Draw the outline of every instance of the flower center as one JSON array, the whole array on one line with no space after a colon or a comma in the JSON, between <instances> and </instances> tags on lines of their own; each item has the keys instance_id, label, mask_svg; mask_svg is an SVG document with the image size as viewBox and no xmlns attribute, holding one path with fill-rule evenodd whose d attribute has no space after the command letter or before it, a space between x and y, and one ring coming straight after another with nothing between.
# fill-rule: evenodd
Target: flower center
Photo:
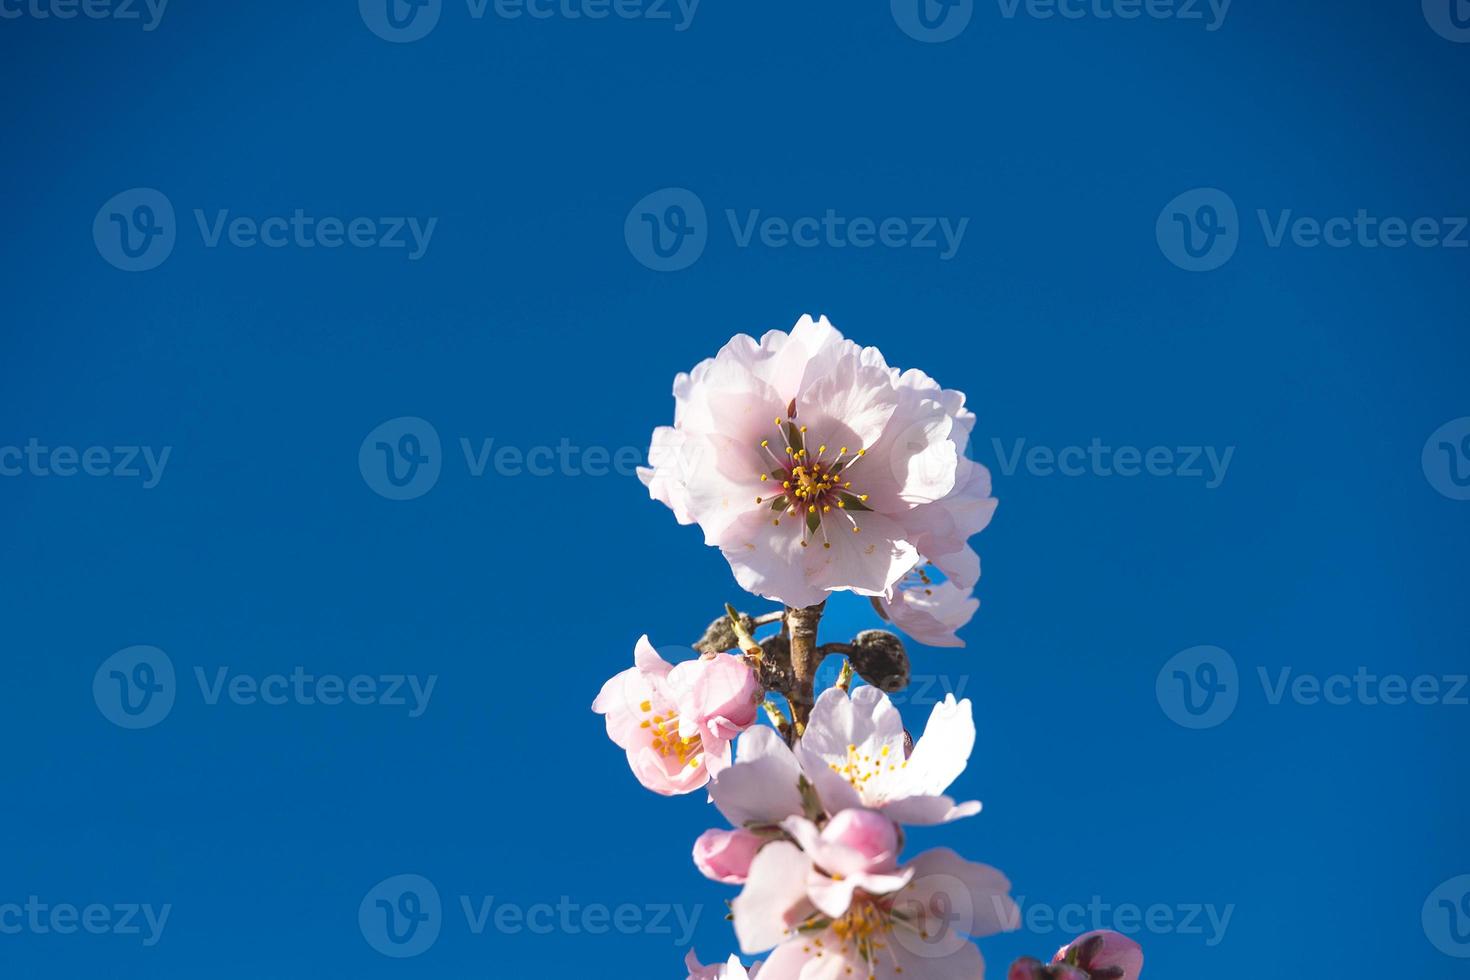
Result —
<instances>
[{"instance_id":1,"label":"flower center","mask_svg":"<svg viewBox=\"0 0 1470 980\"><path fill-rule=\"evenodd\" d=\"M876 757L870 754L859 751L856 745L849 743L845 760L841 764L829 762L829 768L843 777L862 795L865 788L865 784L886 770L891 771L906 768L908 762L891 756L889 746L885 745L880 748Z\"/></svg>"},{"instance_id":2,"label":"flower center","mask_svg":"<svg viewBox=\"0 0 1470 980\"><path fill-rule=\"evenodd\" d=\"M869 495L854 492L847 473L867 452L861 447L851 454L844 445L829 460L827 444L820 444L814 456L807 448L807 427L794 421L777 418L775 422L785 453L779 454L772 448L770 440L762 440L759 448L768 458L773 467L760 477L762 484L774 482L781 488L775 497L756 496L756 504L769 504L772 511L796 518L801 522L802 547L809 546L808 535L822 537L824 549L831 547L827 523L835 512L845 518L854 534L862 530L852 513L872 510L866 504ZM773 524L779 526L782 517L773 517Z\"/></svg>"},{"instance_id":3,"label":"flower center","mask_svg":"<svg viewBox=\"0 0 1470 980\"><path fill-rule=\"evenodd\" d=\"M796 928L801 932L830 932L836 940L835 948L828 947L818 935L803 943L803 951L820 958L834 956L863 963L867 967L866 980L875 980L880 976L898 976L904 973L890 947L894 931L900 927L914 932L920 939L927 940L928 934L922 925L907 921L907 917L895 911L891 896L881 899L857 890L847 913L834 920L816 913ZM847 975L852 972L849 965Z\"/></svg>"},{"instance_id":4,"label":"flower center","mask_svg":"<svg viewBox=\"0 0 1470 980\"><path fill-rule=\"evenodd\" d=\"M654 715L652 702L645 700L640 705L641 712L653 715L640 723L640 728L651 729L653 749L663 758L675 757L681 765L696 767L700 764L703 748L699 733L686 738L679 735L679 716L671 707Z\"/></svg>"}]
</instances>

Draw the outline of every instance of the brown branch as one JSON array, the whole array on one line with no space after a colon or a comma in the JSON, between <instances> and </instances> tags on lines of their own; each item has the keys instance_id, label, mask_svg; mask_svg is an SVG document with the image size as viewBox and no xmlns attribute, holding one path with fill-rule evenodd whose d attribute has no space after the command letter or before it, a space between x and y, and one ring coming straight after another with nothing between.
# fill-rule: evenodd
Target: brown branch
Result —
<instances>
[{"instance_id":1,"label":"brown branch","mask_svg":"<svg viewBox=\"0 0 1470 980\"><path fill-rule=\"evenodd\" d=\"M811 607L787 607L784 623L790 632L790 658L793 675L792 690L786 692L791 706L797 736L803 733L814 702L814 685L817 669L825 654L816 644L817 630L826 605L824 601Z\"/></svg>"}]
</instances>

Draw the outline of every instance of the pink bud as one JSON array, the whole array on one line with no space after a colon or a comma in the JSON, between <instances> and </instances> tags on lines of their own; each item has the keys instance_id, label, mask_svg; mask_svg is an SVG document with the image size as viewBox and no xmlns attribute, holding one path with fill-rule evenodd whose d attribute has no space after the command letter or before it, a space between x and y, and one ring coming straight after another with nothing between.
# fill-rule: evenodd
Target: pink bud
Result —
<instances>
[{"instance_id":1,"label":"pink bud","mask_svg":"<svg viewBox=\"0 0 1470 980\"><path fill-rule=\"evenodd\" d=\"M1045 968L1039 961L1031 957L1021 957L1012 963L1008 971L1006 980L1045 980L1046 976Z\"/></svg>"},{"instance_id":2,"label":"pink bud","mask_svg":"<svg viewBox=\"0 0 1470 980\"><path fill-rule=\"evenodd\" d=\"M1099 930L1084 934L1059 950L1052 963L1072 960L1092 977L1101 974L1109 980L1137 980L1141 973L1143 962L1143 953L1138 943L1119 933L1107 930Z\"/></svg>"},{"instance_id":3,"label":"pink bud","mask_svg":"<svg viewBox=\"0 0 1470 980\"><path fill-rule=\"evenodd\" d=\"M728 654L717 654L679 663L668 675L668 685L674 696L679 716L693 722L701 732L707 732L717 739L730 740L756 722L758 701L761 691L757 678L742 656Z\"/></svg>"},{"instance_id":4,"label":"pink bud","mask_svg":"<svg viewBox=\"0 0 1470 980\"><path fill-rule=\"evenodd\" d=\"M696 841L693 848L693 860L700 872L710 879L729 884L743 884L747 879L752 861L766 840L751 832L743 829L731 830L711 829L702 834Z\"/></svg>"},{"instance_id":5,"label":"pink bud","mask_svg":"<svg viewBox=\"0 0 1470 980\"><path fill-rule=\"evenodd\" d=\"M822 830L821 837L824 842L842 845L855 851L867 861L867 872L881 872L893 869L896 865L898 848L897 831L891 819L874 810L854 808L839 812Z\"/></svg>"}]
</instances>

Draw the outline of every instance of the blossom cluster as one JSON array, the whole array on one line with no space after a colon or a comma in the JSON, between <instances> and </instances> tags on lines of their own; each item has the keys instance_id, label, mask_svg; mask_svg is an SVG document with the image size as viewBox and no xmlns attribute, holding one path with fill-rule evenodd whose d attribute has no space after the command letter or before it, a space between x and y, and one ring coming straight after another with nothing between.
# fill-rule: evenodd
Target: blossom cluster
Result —
<instances>
[{"instance_id":1,"label":"blossom cluster","mask_svg":"<svg viewBox=\"0 0 1470 980\"><path fill-rule=\"evenodd\" d=\"M734 338L717 355L675 379L675 425L656 429L642 482L683 523L700 525L707 544L720 548L742 588L779 603L782 610L756 618L728 609L699 642L700 656L670 664L644 635L635 645L633 666L606 681L593 704L641 785L666 797L703 790L729 826L708 829L692 843L692 863L706 878L741 889L729 903L740 954L707 966L690 950L685 963L689 980L838 980L980 980L985 961L974 940L1016 928L1021 918L1004 873L941 847L905 857L905 828L946 824L978 814L981 804L946 795L967 764L977 737L970 703L950 696L934 706L918 739L913 739L888 693L908 682L907 653L893 634L867 630L849 643L817 645L816 633L828 595L844 591L870 597L880 615L915 641L932 646L963 646L957 632L975 615L979 560L967 540L988 523L995 509L987 470L963 455L975 419L960 393L944 389L922 372L891 369L878 351L846 341L827 321L804 318L789 332ZM1011 965L1006 980L1138 980L1143 956L1135 943L1115 933L1090 933L1068 944L1047 963L1024 957ZM816 693L816 667L831 653L846 657L837 685ZM767 624L779 630L757 641L754 630ZM740 955L765 959L746 967Z\"/></svg>"}]
</instances>

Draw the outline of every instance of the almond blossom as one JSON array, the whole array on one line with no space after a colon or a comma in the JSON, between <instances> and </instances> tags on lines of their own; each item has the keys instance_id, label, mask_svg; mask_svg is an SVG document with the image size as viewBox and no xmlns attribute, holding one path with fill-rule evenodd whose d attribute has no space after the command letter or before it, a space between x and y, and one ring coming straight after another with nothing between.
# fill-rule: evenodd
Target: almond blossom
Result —
<instances>
[{"instance_id":1,"label":"almond blossom","mask_svg":"<svg viewBox=\"0 0 1470 980\"><path fill-rule=\"evenodd\" d=\"M897 869L898 887L874 893L863 887L854 888L839 914L833 915L812 895L818 879L839 877L822 867L797 844L780 840L765 847L753 862L749 882L731 905L736 933L744 953L755 953L775 947L762 966L762 980L806 980L853 977L874 980L976 980L984 975L984 958L968 937L982 937L1015 927L1019 917L1005 876L991 867L966 861L945 848L927 851ZM826 905L833 893L817 891Z\"/></svg>"},{"instance_id":2,"label":"almond blossom","mask_svg":"<svg viewBox=\"0 0 1470 980\"><path fill-rule=\"evenodd\" d=\"M847 590L874 597L886 596L924 552L962 585L974 585L966 538L985 524L994 508L984 467L962 458L973 420L960 393L943 389L923 372L891 369L878 350L848 341L825 319L802 318L790 332L770 331L759 340L739 334L712 357L674 380L675 425L654 431L649 466L638 471L651 496L669 506L680 523L699 523L708 545L721 548L742 588L792 606L815 606L832 591Z\"/></svg>"},{"instance_id":3,"label":"almond blossom","mask_svg":"<svg viewBox=\"0 0 1470 980\"><path fill-rule=\"evenodd\" d=\"M985 962L973 939L1018 927L1020 916L1004 874L939 847L902 860L906 826L944 824L979 812L978 801L958 802L946 793L967 765L977 737L970 702L949 696L933 707L919 740L913 741L887 692L906 687L912 669L903 639L884 629L862 629L848 642L819 642L827 596L847 590L870 597L880 616L917 642L940 647L964 646L959 633L976 613L980 560L968 540L987 525L996 509L988 470L965 455L976 421L961 392L946 389L922 371L891 368L878 350L848 341L825 319L802 318L791 330L732 338L718 353L675 379L673 424L655 429L641 481L681 524L699 524L707 545L720 548L740 586L782 605L773 611L726 609L695 644L702 654L671 664L642 636L635 647L634 666L606 681L593 704L641 784L663 795L684 794L703 787L730 827L707 830L692 843L693 864L708 879L742 888L729 907L741 952L770 956L746 969L738 956L704 966L691 949L684 963L690 980L983 980ZM1143 952L1126 937L1099 931L1064 946L1049 965L1025 956L1012 964L1006 980L1139 980ZM833 654L847 658L837 687L819 693L818 670ZM779 631L757 639L757 630L779 623ZM756 723L762 703L772 725ZM855 676L867 683L848 693Z\"/></svg>"},{"instance_id":4,"label":"almond blossom","mask_svg":"<svg viewBox=\"0 0 1470 980\"><path fill-rule=\"evenodd\" d=\"M1084 934L1059 950L1053 958L1053 964L1072 964L1086 971L1090 980L1138 980L1143 966L1143 952L1138 943L1126 936L1112 930L1098 930Z\"/></svg>"},{"instance_id":5,"label":"almond blossom","mask_svg":"<svg viewBox=\"0 0 1470 980\"><path fill-rule=\"evenodd\" d=\"M935 582L926 569L927 560L906 575L894 588L892 597L881 601L882 611L895 626L917 641L934 647L959 647L965 645L956 632L969 622L981 603L972 597L971 588L961 588L952 581Z\"/></svg>"},{"instance_id":6,"label":"almond blossom","mask_svg":"<svg viewBox=\"0 0 1470 980\"><path fill-rule=\"evenodd\" d=\"M742 657L721 653L672 665L663 659L644 635L635 645L635 666L608 679L591 707L605 716L607 732L614 743L625 750L630 767L643 786L663 795L686 794L706 784L711 776L730 763L732 739L755 722L760 692L758 681Z\"/></svg>"},{"instance_id":7,"label":"almond blossom","mask_svg":"<svg viewBox=\"0 0 1470 980\"><path fill-rule=\"evenodd\" d=\"M744 829L729 830L711 829L702 834L695 842L692 855L695 864L701 873L712 880L728 884L742 884L747 878L750 866L756 854L767 840L756 834Z\"/></svg>"},{"instance_id":8,"label":"almond blossom","mask_svg":"<svg viewBox=\"0 0 1470 980\"><path fill-rule=\"evenodd\" d=\"M919 825L940 824L978 813L982 805L976 801L958 804L943 792L963 771L974 745L975 733L969 700L957 702L951 694L933 708L924 732L909 753L905 753L906 737L902 719L888 696L876 688L863 686L848 694L836 688L825 691L817 700L805 735L794 749L803 771L809 776L830 813L853 807L873 807L897 823Z\"/></svg>"},{"instance_id":9,"label":"almond blossom","mask_svg":"<svg viewBox=\"0 0 1470 980\"><path fill-rule=\"evenodd\" d=\"M686 954L685 963L688 974L687 980L755 980L759 972L760 964L755 964L747 971L737 956L732 955L726 963L707 965L701 965L693 949Z\"/></svg>"}]
</instances>

